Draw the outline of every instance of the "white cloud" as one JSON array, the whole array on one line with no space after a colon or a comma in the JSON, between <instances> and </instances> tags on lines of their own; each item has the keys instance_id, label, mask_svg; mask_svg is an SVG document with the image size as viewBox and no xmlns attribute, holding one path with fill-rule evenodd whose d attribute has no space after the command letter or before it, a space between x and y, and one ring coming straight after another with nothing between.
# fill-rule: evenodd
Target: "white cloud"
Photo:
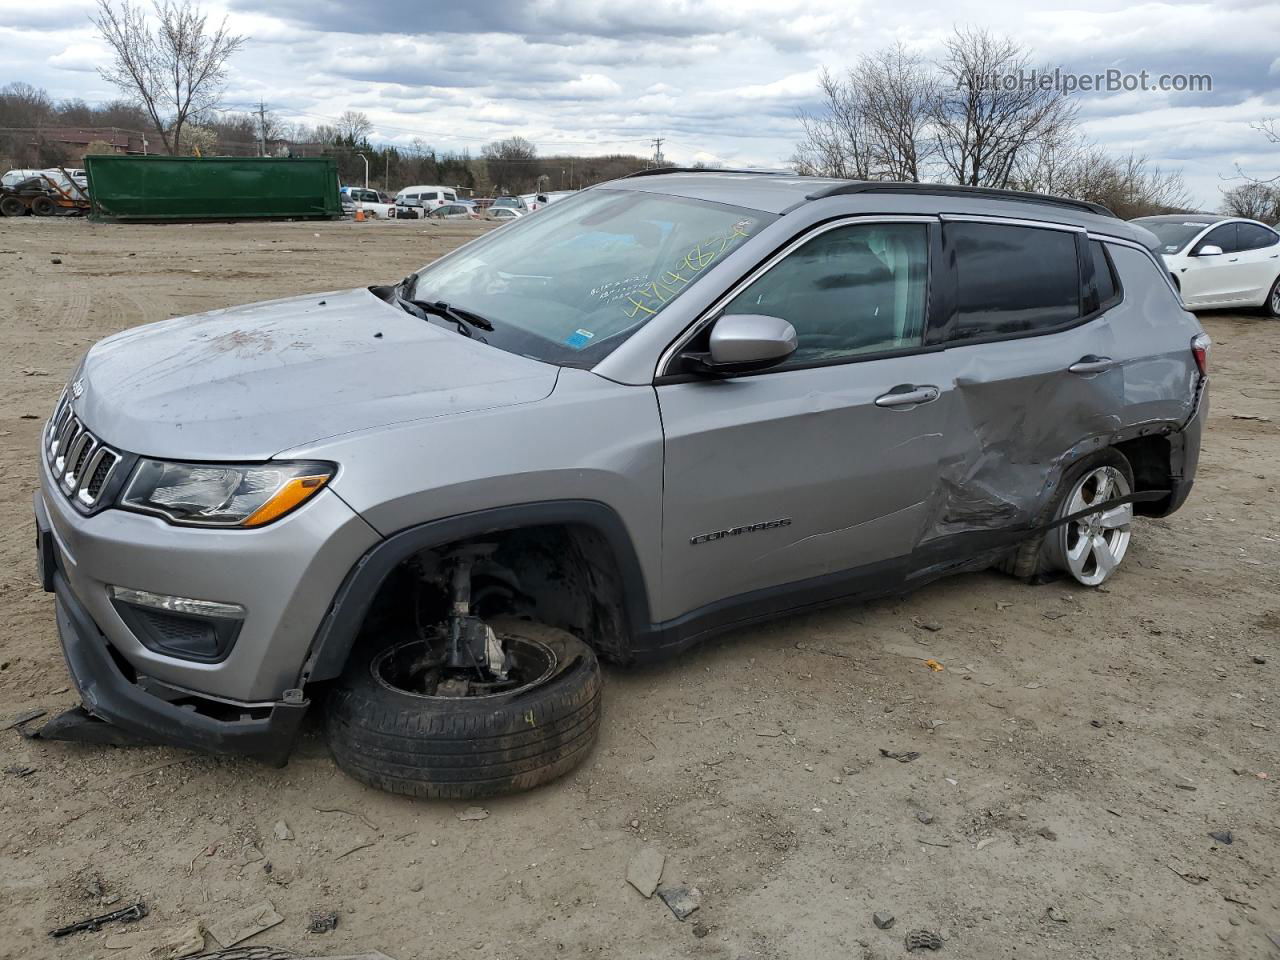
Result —
<instances>
[{"instance_id":1,"label":"white cloud","mask_svg":"<svg viewBox=\"0 0 1280 960\"><path fill-rule=\"evenodd\" d=\"M281 117L314 124L355 108L369 112L380 137L403 144L419 136L441 149L476 148L485 141L519 133L546 152L650 152L649 139L662 135L666 157L681 163L776 166L791 154L798 132L795 111L815 104L819 68L844 69L862 54L900 41L931 58L939 56L953 25L972 25L1011 35L1034 49L1037 60L1080 72L1107 68L1213 74L1212 94L1122 94L1081 98L1081 114L1087 132L1112 150L1145 152L1166 167L1182 167L1200 203L1216 205L1219 175L1230 175L1237 160L1269 176L1277 162L1248 122L1280 112L1280 62L1273 39L1280 34L1280 5L1266 0L1050 0L1033 6L1019 0L923 0L920 4L872 7L866 0L509 0L423 7L419 0L367 0L360 6L312 0L217 0L209 10L215 21L228 11L232 28L249 36L246 48L233 61L226 99L228 108L244 110L262 99ZM19 79L47 88L54 98L109 99L117 94L94 73L104 51L88 21L91 0L0 0L0 44L5 52L0 84Z\"/></svg>"}]
</instances>

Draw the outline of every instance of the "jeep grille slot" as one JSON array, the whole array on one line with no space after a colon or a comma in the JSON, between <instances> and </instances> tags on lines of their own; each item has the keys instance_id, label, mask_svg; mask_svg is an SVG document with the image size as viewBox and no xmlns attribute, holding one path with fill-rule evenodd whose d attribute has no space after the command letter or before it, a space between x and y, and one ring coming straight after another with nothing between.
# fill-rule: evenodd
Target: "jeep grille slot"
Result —
<instances>
[{"instance_id":1,"label":"jeep grille slot","mask_svg":"<svg viewBox=\"0 0 1280 960\"><path fill-rule=\"evenodd\" d=\"M44 448L46 460L60 488L67 497L85 508L92 508L97 504L108 481L122 458L118 452L106 446L84 426L83 422L75 415L69 395L64 393L57 405L44 434Z\"/></svg>"}]
</instances>

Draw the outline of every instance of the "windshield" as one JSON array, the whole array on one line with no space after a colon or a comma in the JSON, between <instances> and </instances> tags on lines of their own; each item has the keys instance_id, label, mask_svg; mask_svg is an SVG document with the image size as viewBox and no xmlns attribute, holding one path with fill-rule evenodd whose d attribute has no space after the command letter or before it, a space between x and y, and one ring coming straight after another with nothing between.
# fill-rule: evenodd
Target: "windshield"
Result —
<instances>
[{"instance_id":1,"label":"windshield","mask_svg":"<svg viewBox=\"0 0 1280 960\"><path fill-rule=\"evenodd\" d=\"M1183 220L1171 221L1157 221L1138 219L1138 223L1155 234L1159 242L1155 252L1166 254L1177 254L1199 233L1211 225L1208 221Z\"/></svg>"},{"instance_id":2,"label":"windshield","mask_svg":"<svg viewBox=\"0 0 1280 960\"><path fill-rule=\"evenodd\" d=\"M591 368L682 293L706 271L774 219L777 215L704 201L641 192L594 189L553 205L422 270L410 295L420 301L440 301L482 315L496 328L483 336L493 346L557 364Z\"/></svg>"}]
</instances>

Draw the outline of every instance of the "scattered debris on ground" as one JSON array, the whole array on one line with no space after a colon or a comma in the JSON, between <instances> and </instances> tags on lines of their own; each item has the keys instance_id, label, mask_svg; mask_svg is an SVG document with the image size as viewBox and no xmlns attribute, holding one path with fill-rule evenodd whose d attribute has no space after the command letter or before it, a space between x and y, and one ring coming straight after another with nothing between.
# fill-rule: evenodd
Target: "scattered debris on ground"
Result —
<instances>
[{"instance_id":1,"label":"scattered debris on ground","mask_svg":"<svg viewBox=\"0 0 1280 960\"><path fill-rule=\"evenodd\" d=\"M339 922L338 913L330 911L314 911L309 914L308 925L308 932L315 934L323 934L335 930Z\"/></svg>"},{"instance_id":2,"label":"scattered debris on ground","mask_svg":"<svg viewBox=\"0 0 1280 960\"><path fill-rule=\"evenodd\" d=\"M148 915L148 907L143 903L139 902L128 907L103 915L84 919L52 930L49 935L54 938L62 938L76 933L100 930L104 925L114 923L132 923L142 919Z\"/></svg>"},{"instance_id":3,"label":"scattered debris on ground","mask_svg":"<svg viewBox=\"0 0 1280 960\"><path fill-rule=\"evenodd\" d=\"M879 751L882 757L905 763L912 762L920 757L921 753L916 751L898 752L888 750L881 747Z\"/></svg>"},{"instance_id":4,"label":"scattered debris on ground","mask_svg":"<svg viewBox=\"0 0 1280 960\"><path fill-rule=\"evenodd\" d=\"M943 941L938 933L925 929L918 929L907 934L905 941L906 948L909 952L922 949L937 951L942 949Z\"/></svg>"},{"instance_id":5,"label":"scattered debris on ground","mask_svg":"<svg viewBox=\"0 0 1280 960\"><path fill-rule=\"evenodd\" d=\"M206 930L224 948L232 947L282 922L283 918L269 901L263 902L220 917L206 924Z\"/></svg>"},{"instance_id":6,"label":"scattered debris on ground","mask_svg":"<svg viewBox=\"0 0 1280 960\"><path fill-rule=\"evenodd\" d=\"M631 859L627 867L626 880L647 899L652 897L661 880L665 862L665 856L652 847L645 847Z\"/></svg>"},{"instance_id":7,"label":"scattered debris on ground","mask_svg":"<svg viewBox=\"0 0 1280 960\"><path fill-rule=\"evenodd\" d=\"M657 888L656 893L668 907L678 920L682 922L700 908L701 892L698 888L681 885L665 885Z\"/></svg>"},{"instance_id":8,"label":"scattered debris on ground","mask_svg":"<svg viewBox=\"0 0 1280 960\"><path fill-rule=\"evenodd\" d=\"M880 929L885 930L889 929L894 925L896 918L892 913L882 911L878 911L873 914L872 920L875 926Z\"/></svg>"}]
</instances>

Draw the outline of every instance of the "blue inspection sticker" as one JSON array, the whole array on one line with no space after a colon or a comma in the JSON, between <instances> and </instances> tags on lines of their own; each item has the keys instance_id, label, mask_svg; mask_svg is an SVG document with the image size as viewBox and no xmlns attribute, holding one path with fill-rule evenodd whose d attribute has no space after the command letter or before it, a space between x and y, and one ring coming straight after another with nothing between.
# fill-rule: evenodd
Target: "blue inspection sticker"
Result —
<instances>
[{"instance_id":1,"label":"blue inspection sticker","mask_svg":"<svg viewBox=\"0 0 1280 960\"><path fill-rule=\"evenodd\" d=\"M594 337L594 332L581 329L577 329L565 339L564 343L568 346L577 350L581 350L588 346Z\"/></svg>"}]
</instances>

